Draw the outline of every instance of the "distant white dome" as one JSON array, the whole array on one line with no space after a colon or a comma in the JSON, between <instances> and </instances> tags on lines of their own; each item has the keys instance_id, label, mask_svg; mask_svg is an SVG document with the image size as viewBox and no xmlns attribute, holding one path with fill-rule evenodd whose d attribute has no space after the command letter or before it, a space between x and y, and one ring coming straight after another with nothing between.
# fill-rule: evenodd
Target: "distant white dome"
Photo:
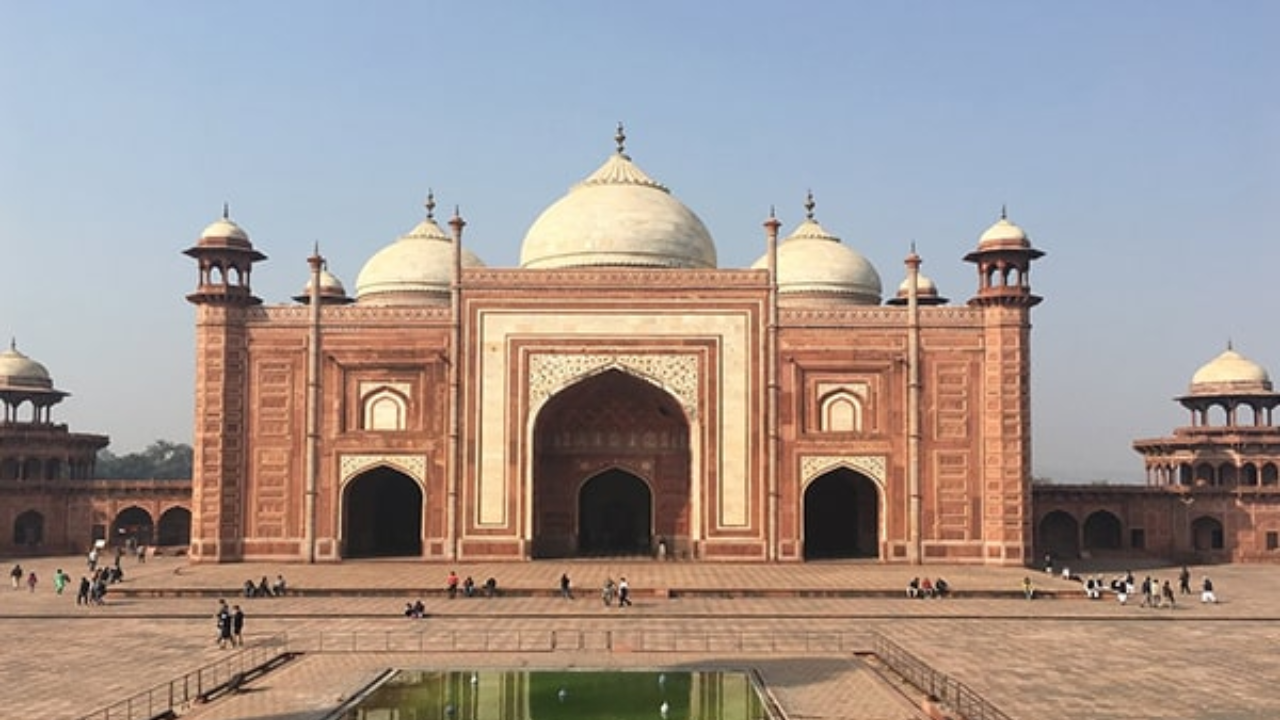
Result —
<instances>
[{"instance_id":1,"label":"distant white dome","mask_svg":"<svg viewBox=\"0 0 1280 720\"><path fill-rule=\"evenodd\" d=\"M873 265L862 255L825 230L811 215L812 203L811 198L808 207L810 214L791 235L777 244L777 274L778 292L781 298L802 297L855 304L880 304L882 288L881 280ZM753 263L752 269L766 269L768 259L766 255Z\"/></svg>"},{"instance_id":2,"label":"distant white dome","mask_svg":"<svg viewBox=\"0 0 1280 720\"><path fill-rule=\"evenodd\" d=\"M352 301L347 296L344 285L336 275L329 271L326 263L319 271L319 294L322 302L331 302L346 303ZM303 303L310 303L313 279L309 275L300 294L293 296L295 301Z\"/></svg>"},{"instance_id":3,"label":"distant white dome","mask_svg":"<svg viewBox=\"0 0 1280 720\"><path fill-rule=\"evenodd\" d=\"M410 232L379 251L366 262L357 279L356 298L360 305L409 305L434 304L447 300L451 289L453 269L452 239L444 233L430 214ZM484 267L484 263L473 253L464 247L461 252L462 267Z\"/></svg>"},{"instance_id":4,"label":"distant white dome","mask_svg":"<svg viewBox=\"0 0 1280 720\"><path fill-rule=\"evenodd\" d=\"M1206 395L1245 394L1272 391L1272 385L1268 373L1263 367L1229 348L1195 372L1191 381L1191 395Z\"/></svg>"},{"instance_id":5,"label":"distant white dome","mask_svg":"<svg viewBox=\"0 0 1280 720\"><path fill-rule=\"evenodd\" d=\"M618 151L597 170L547 209L535 220L523 240L520 265L528 269L561 268L584 266L629 266L671 268L715 268L717 261L713 240L703 222L665 187L639 169L622 150L620 130Z\"/></svg>"},{"instance_id":6,"label":"distant white dome","mask_svg":"<svg viewBox=\"0 0 1280 720\"><path fill-rule=\"evenodd\" d=\"M52 380L46 368L40 363L27 357L16 349L16 345L12 343L10 349L0 353L0 390L51 390L53 386Z\"/></svg>"}]
</instances>

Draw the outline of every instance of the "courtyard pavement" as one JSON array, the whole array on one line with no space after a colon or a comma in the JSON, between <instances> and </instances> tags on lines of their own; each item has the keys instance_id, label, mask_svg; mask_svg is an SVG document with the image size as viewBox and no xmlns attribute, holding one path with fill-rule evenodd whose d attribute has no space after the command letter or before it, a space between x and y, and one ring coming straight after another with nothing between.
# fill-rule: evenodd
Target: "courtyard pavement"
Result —
<instances>
[{"instance_id":1,"label":"courtyard pavement","mask_svg":"<svg viewBox=\"0 0 1280 720\"><path fill-rule=\"evenodd\" d=\"M123 562L126 579L113 587L104 606L77 607L74 586L86 569L83 557L0 559L6 571L16 561L41 578L35 592L0 585L0 717L75 719L234 654L213 643L216 598L240 604L246 613L246 647L281 647L302 654L231 695L184 709L184 718L272 720L319 720L387 668L756 668L790 718L867 720L920 718L918 695L882 678L869 654L876 632L974 691L1013 718L1267 720L1280 717L1280 607L1280 566L1192 567L1194 585L1208 573L1218 590L1218 604L1183 595L1173 610L1084 598L1080 583L1017 568L884 565L872 562L816 562L801 564L707 564L684 562L585 560L450 564L372 560L329 565L269 564L192 565L175 556ZM442 586L450 569L479 583L492 575L503 592L496 598L446 598ZM908 600L904 586L916 574L946 577L956 593L947 600ZM293 592L282 598L243 598L238 591L245 581L284 574ZM632 585L633 607L604 606L598 594L602 579L625 576ZM1148 574L1176 583L1177 567L1133 567L1138 579ZM51 586L55 567L72 575L73 585L59 597ZM406 619L403 604L421 598L428 612L425 620ZM571 576L575 600L560 598L557 589L562 572ZM1031 576L1039 597L1027 602L1020 590L1023 576ZM1120 567L1096 569L1109 579Z\"/></svg>"}]
</instances>

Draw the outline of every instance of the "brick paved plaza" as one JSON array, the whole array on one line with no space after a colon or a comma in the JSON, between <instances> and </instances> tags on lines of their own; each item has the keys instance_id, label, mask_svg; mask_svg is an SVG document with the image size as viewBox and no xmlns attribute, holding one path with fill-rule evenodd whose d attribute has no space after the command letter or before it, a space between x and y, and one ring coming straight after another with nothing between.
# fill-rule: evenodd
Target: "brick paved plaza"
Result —
<instances>
[{"instance_id":1,"label":"brick paved plaza","mask_svg":"<svg viewBox=\"0 0 1280 720\"><path fill-rule=\"evenodd\" d=\"M50 578L59 566L78 581L85 564L79 557L19 559L42 578L36 592L0 588L0 627L4 636L0 698L4 718L75 718L229 656L213 642L213 615L218 596L240 603L247 613L246 646L284 641L300 657L249 683L241 692L186 709L183 716L198 719L317 720L387 667L476 668L755 667L790 718L841 719L918 718L918 695L902 692L871 669L870 633L879 632L941 672L963 682L1013 718L1145 718L1260 719L1280 717L1277 597L1280 575L1275 567L1234 565L1192 569L1195 584L1207 571L1220 592L1216 606L1185 595L1173 611L1083 599L1078 583L1030 572L1043 597L1030 603L1020 597L1021 569L887 566L870 563L819 563L784 565L568 561L457 565L458 574L498 578L506 597L447 600L441 591L448 565L374 561L327 565L189 565L180 558L154 558L142 566L125 560L126 578L100 607L76 607L74 588L55 596ZM902 588L916 574L945 575L958 594L949 600L907 600ZM287 598L244 599L236 593L245 580L283 573L298 592ZM604 607L596 590L603 577L626 575L636 594L633 608ZM399 614L406 601L423 597L429 618L411 621ZM577 588L575 601L560 599L555 591L561 572L569 573ZM1133 568L1136 573L1176 581L1176 568Z\"/></svg>"}]
</instances>

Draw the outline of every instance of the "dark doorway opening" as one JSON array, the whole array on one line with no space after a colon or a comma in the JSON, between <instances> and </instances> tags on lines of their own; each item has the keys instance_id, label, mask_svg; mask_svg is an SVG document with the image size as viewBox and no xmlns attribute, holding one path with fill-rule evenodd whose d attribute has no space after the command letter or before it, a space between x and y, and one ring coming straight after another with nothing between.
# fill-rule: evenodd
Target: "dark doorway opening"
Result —
<instances>
[{"instance_id":1,"label":"dark doorway opening","mask_svg":"<svg viewBox=\"0 0 1280 720\"><path fill-rule=\"evenodd\" d=\"M182 546L190 544L191 530L191 512L185 507L172 507L161 514L157 528L157 544L161 546Z\"/></svg>"},{"instance_id":2,"label":"dark doorway opening","mask_svg":"<svg viewBox=\"0 0 1280 720\"><path fill-rule=\"evenodd\" d=\"M1041 553L1048 554L1055 558L1066 559L1071 559L1079 557L1079 525L1076 519L1070 514L1062 510L1055 510L1045 515L1039 526L1039 546Z\"/></svg>"},{"instance_id":3,"label":"dark doorway opening","mask_svg":"<svg viewBox=\"0 0 1280 720\"><path fill-rule=\"evenodd\" d=\"M1087 517L1084 524L1084 548L1095 552L1101 550L1122 550L1123 535L1121 522L1118 517L1110 512L1103 510L1093 512Z\"/></svg>"},{"instance_id":4,"label":"dark doorway opening","mask_svg":"<svg viewBox=\"0 0 1280 720\"><path fill-rule=\"evenodd\" d=\"M152 544L153 526L153 521L149 512L137 506L132 506L121 511L116 517L112 525L111 542L120 545L126 544L131 540L138 544L148 545Z\"/></svg>"},{"instance_id":5,"label":"dark doorway opening","mask_svg":"<svg viewBox=\"0 0 1280 720\"><path fill-rule=\"evenodd\" d=\"M583 485L579 493L579 514L578 547L580 555L649 555L651 544L652 495L647 484L635 475L619 469L612 469L594 476Z\"/></svg>"},{"instance_id":6,"label":"dark doorway opening","mask_svg":"<svg viewBox=\"0 0 1280 720\"><path fill-rule=\"evenodd\" d=\"M43 543L44 520L43 515L33 509L19 514L15 520L14 527L13 541L16 546L34 548Z\"/></svg>"},{"instance_id":7,"label":"dark doorway opening","mask_svg":"<svg viewBox=\"0 0 1280 720\"><path fill-rule=\"evenodd\" d=\"M861 558L879 558L878 491L873 481L862 474L842 468L827 473L811 482L804 494L804 559Z\"/></svg>"},{"instance_id":8,"label":"dark doorway opening","mask_svg":"<svg viewBox=\"0 0 1280 720\"><path fill-rule=\"evenodd\" d=\"M411 556L420 556L422 552L422 519L423 495L417 483L402 473L386 467L380 467L364 473L349 484L345 492L345 543L343 555L347 558Z\"/></svg>"}]
</instances>

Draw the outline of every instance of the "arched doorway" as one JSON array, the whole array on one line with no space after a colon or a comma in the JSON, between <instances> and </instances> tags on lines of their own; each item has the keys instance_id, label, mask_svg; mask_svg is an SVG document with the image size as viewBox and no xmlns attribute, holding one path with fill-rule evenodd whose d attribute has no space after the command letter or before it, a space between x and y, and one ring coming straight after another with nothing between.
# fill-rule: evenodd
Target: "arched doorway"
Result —
<instances>
[{"instance_id":1,"label":"arched doorway","mask_svg":"<svg viewBox=\"0 0 1280 720\"><path fill-rule=\"evenodd\" d=\"M1191 532L1193 549L1197 551L1208 551L1223 550L1225 545L1224 541L1223 524L1215 518L1208 516L1199 516L1191 523Z\"/></svg>"},{"instance_id":2,"label":"arched doorway","mask_svg":"<svg viewBox=\"0 0 1280 720\"><path fill-rule=\"evenodd\" d=\"M164 511L161 515L157 526L156 539L156 545L169 547L190 545L191 531L191 513L186 507L176 506Z\"/></svg>"},{"instance_id":3,"label":"arched doorway","mask_svg":"<svg viewBox=\"0 0 1280 720\"><path fill-rule=\"evenodd\" d=\"M417 483L405 474L388 467L378 467L363 473L349 482L344 491L344 545L343 556L347 558L405 556L420 556L422 552L423 493Z\"/></svg>"},{"instance_id":4,"label":"arched doorway","mask_svg":"<svg viewBox=\"0 0 1280 720\"><path fill-rule=\"evenodd\" d=\"M643 480L627 471L612 469L595 476L584 483L579 493L578 512L578 553L583 556L648 554L651 548L652 506L651 492Z\"/></svg>"},{"instance_id":5,"label":"arched doorway","mask_svg":"<svg viewBox=\"0 0 1280 720\"><path fill-rule=\"evenodd\" d=\"M532 557L568 557L578 555L649 553L660 538L673 553L690 554L690 426L682 407L672 395L645 380L618 369L609 369L582 380L549 398L538 413L533 430Z\"/></svg>"},{"instance_id":6,"label":"arched doorway","mask_svg":"<svg viewBox=\"0 0 1280 720\"><path fill-rule=\"evenodd\" d=\"M113 523L110 536L113 543L120 544L126 544L131 540L138 544L147 545L152 544L153 522L150 514L142 508L135 506L131 506L118 513Z\"/></svg>"},{"instance_id":7,"label":"arched doorway","mask_svg":"<svg viewBox=\"0 0 1280 720\"><path fill-rule=\"evenodd\" d=\"M13 542L15 546L20 547L35 548L43 542L44 519L42 514L34 510L28 510L18 515L15 519L13 531Z\"/></svg>"},{"instance_id":8,"label":"arched doorway","mask_svg":"<svg viewBox=\"0 0 1280 720\"><path fill-rule=\"evenodd\" d=\"M1090 514L1085 520L1083 544L1085 549L1090 551L1107 550L1120 550L1122 546L1122 525L1118 517L1107 510L1099 510Z\"/></svg>"},{"instance_id":9,"label":"arched doorway","mask_svg":"<svg viewBox=\"0 0 1280 720\"><path fill-rule=\"evenodd\" d=\"M1042 519L1039 526L1039 547L1042 552L1048 553L1057 558L1075 558L1079 556L1079 543L1080 531L1078 521L1068 512L1061 510L1054 510L1045 515Z\"/></svg>"},{"instance_id":10,"label":"arched doorway","mask_svg":"<svg viewBox=\"0 0 1280 720\"><path fill-rule=\"evenodd\" d=\"M879 492L874 482L862 474L846 468L840 468L826 473L810 482L804 493L804 559L851 558L879 558Z\"/></svg>"}]
</instances>

